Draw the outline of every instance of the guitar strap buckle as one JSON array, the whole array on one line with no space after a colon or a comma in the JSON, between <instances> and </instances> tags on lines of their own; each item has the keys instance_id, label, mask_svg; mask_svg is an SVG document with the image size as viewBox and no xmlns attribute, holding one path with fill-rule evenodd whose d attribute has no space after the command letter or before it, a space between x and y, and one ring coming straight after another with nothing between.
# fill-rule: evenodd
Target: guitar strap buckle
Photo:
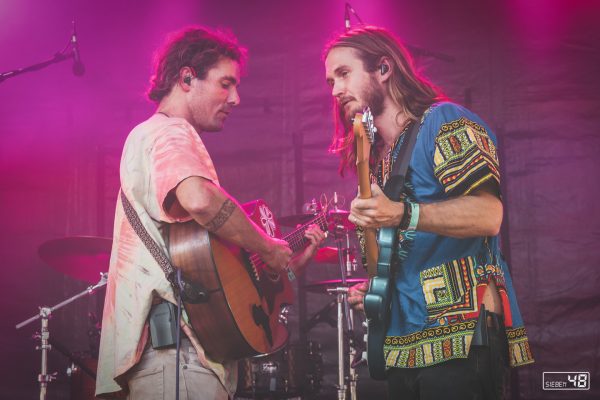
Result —
<instances>
[{"instance_id":1,"label":"guitar strap buckle","mask_svg":"<svg viewBox=\"0 0 600 400\"><path fill-rule=\"evenodd\" d=\"M208 302L209 298L209 292L205 288L201 286L187 281L182 279L179 285L179 291L182 301L192 304L199 304Z\"/></svg>"}]
</instances>

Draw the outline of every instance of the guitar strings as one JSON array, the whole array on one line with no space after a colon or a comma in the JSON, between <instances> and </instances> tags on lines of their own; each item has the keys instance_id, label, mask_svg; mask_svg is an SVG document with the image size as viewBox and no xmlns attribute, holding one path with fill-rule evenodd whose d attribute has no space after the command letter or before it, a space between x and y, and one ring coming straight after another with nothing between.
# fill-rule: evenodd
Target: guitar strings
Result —
<instances>
[{"instance_id":1,"label":"guitar strings","mask_svg":"<svg viewBox=\"0 0 600 400\"><path fill-rule=\"evenodd\" d=\"M307 239L304 236L306 229L309 224L316 224L322 229L327 230L326 222L325 213L321 213L315 218L311 221L303 226L293 231L287 235L282 238L288 242L293 251L297 251L305 244ZM249 261L256 267L261 267L265 266L265 264L257 253L254 253L249 256Z\"/></svg>"}]
</instances>

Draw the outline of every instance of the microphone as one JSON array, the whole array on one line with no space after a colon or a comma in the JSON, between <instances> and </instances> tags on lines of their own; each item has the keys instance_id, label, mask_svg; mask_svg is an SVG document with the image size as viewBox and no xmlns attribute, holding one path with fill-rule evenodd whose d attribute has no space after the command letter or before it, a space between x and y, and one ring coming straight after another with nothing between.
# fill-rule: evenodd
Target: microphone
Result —
<instances>
[{"instance_id":1,"label":"microphone","mask_svg":"<svg viewBox=\"0 0 600 400\"><path fill-rule=\"evenodd\" d=\"M346 30L349 30L351 26L350 25L350 13L352 13L356 18L359 22L360 24L364 24L362 20L350 4L349 2L346 2L345 11L345 26Z\"/></svg>"},{"instance_id":2,"label":"microphone","mask_svg":"<svg viewBox=\"0 0 600 400\"><path fill-rule=\"evenodd\" d=\"M351 28L350 21L350 15L349 10L351 7L349 3L346 3L345 6L344 20L345 24L345 29L348 30Z\"/></svg>"},{"instance_id":3,"label":"microphone","mask_svg":"<svg viewBox=\"0 0 600 400\"><path fill-rule=\"evenodd\" d=\"M82 76L85 72L85 68L81 60L78 43L77 39L76 30L75 20L72 21L73 26L71 40L72 55L74 60L73 66L72 68L74 75L78 76Z\"/></svg>"}]
</instances>

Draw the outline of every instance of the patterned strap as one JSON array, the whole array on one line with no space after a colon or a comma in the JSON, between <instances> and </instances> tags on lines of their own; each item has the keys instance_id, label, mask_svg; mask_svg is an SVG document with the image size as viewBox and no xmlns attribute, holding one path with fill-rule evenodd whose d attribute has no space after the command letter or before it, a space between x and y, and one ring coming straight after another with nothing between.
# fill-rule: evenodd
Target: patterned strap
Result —
<instances>
[{"instance_id":1,"label":"patterned strap","mask_svg":"<svg viewBox=\"0 0 600 400\"><path fill-rule=\"evenodd\" d=\"M121 201L126 215L129 222L138 236L162 269L168 281L176 288L177 286L175 280L175 271L170 261L156 242L148 233L146 229L143 225L137 213L127 198L122 189L121 190Z\"/></svg>"}]
</instances>

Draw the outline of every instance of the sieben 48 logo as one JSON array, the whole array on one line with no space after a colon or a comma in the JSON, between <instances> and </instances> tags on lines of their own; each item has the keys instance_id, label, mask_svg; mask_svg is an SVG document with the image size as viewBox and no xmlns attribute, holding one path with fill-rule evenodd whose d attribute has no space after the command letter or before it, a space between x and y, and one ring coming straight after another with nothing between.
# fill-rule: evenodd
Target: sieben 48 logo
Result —
<instances>
[{"instance_id":1,"label":"sieben 48 logo","mask_svg":"<svg viewBox=\"0 0 600 400\"><path fill-rule=\"evenodd\" d=\"M590 390L591 385L589 372L543 372L543 390Z\"/></svg>"}]
</instances>

